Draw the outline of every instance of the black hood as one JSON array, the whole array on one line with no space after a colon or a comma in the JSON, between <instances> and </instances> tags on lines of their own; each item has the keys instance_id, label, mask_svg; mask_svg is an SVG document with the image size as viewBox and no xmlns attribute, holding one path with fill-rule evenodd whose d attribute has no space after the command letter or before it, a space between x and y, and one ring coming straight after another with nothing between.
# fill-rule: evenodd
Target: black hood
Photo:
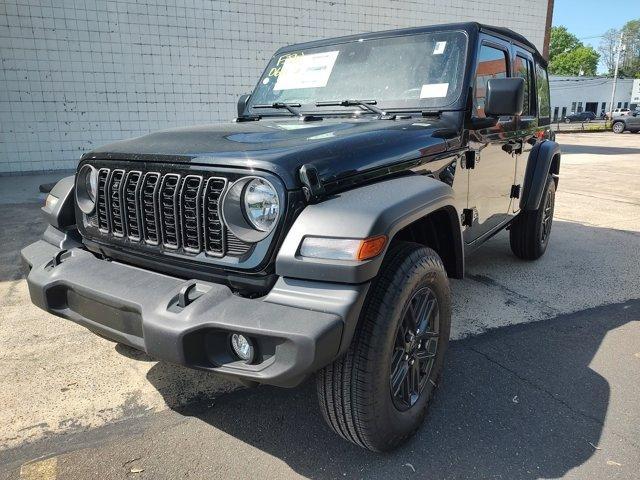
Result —
<instances>
[{"instance_id":1,"label":"black hood","mask_svg":"<svg viewBox=\"0 0 640 480\"><path fill-rule=\"evenodd\" d=\"M247 122L217 124L165 130L143 136L106 145L87 154L82 158L119 159L189 163L196 165L239 167L270 171L280 176L288 188L299 188L298 171L303 164L311 164L315 166L323 182L329 182L356 174L446 151L446 139L456 135L450 124L435 118L415 118L399 120L381 120L368 116L363 118L330 118L319 121L304 122L288 117Z\"/></svg>"}]
</instances>

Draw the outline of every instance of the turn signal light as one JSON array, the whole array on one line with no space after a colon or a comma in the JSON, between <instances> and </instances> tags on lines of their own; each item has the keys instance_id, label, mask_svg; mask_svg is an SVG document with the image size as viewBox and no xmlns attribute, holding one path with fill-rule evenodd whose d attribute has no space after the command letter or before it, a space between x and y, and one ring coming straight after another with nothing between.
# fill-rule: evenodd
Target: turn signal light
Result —
<instances>
[{"instance_id":1,"label":"turn signal light","mask_svg":"<svg viewBox=\"0 0 640 480\"><path fill-rule=\"evenodd\" d=\"M387 238L384 234L379 236L373 237L361 241L361 244L357 254L357 260L361 261L376 257L378 255L382 252L386 244Z\"/></svg>"}]
</instances>

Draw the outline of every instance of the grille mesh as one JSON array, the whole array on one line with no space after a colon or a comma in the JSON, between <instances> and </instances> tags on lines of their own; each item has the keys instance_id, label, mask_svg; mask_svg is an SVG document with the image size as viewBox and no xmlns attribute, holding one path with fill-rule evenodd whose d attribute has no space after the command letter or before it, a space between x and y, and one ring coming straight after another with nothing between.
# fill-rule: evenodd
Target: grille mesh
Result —
<instances>
[{"instance_id":1,"label":"grille mesh","mask_svg":"<svg viewBox=\"0 0 640 480\"><path fill-rule=\"evenodd\" d=\"M160 247L180 253L196 254L204 252L208 255L221 257L227 254L239 256L250 250L252 244L246 244L227 232L219 210L221 197L227 186L227 179L215 176L152 172L142 172L137 170L100 168L98 172L98 189L96 215L89 222L97 227L102 235L125 239L143 245Z\"/></svg>"}]
</instances>

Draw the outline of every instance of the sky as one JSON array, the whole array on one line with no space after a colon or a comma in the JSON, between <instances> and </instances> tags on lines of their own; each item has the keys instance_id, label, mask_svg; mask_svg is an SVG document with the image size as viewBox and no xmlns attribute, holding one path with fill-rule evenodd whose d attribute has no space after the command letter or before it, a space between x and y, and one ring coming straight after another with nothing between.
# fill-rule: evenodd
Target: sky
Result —
<instances>
[{"instance_id":1,"label":"sky","mask_svg":"<svg viewBox=\"0 0 640 480\"><path fill-rule=\"evenodd\" d=\"M610 28L620 28L629 20L640 18L640 0L554 0L553 26L565 26L569 31L577 36L584 44L592 46L597 49L601 38L586 38L600 35ZM604 74L605 68L601 61L599 72Z\"/></svg>"}]
</instances>

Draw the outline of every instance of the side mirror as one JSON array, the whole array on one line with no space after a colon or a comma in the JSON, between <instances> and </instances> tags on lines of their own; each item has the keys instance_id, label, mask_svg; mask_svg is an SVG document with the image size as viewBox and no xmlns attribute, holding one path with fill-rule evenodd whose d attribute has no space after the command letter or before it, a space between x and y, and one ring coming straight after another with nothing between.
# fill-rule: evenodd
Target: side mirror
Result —
<instances>
[{"instance_id":1,"label":"side mirror","mask_svg":"<svg viewBox=\"0 0 640 480\"><path fill-rule=\"evenodd\" d=\"M239 97L237 105L237 116L241 118L244 114L247 105L250 99L251 95L249 94L244 94Z\"/></svg>"},{"instance_id":2,"label":"side mirror","mask_svg":"<svg viewBox=\"0 0 640 480\"><path fill-rule=\"evenodd\" d=\"M495 117L506 116L517 116L522 114L524 101L524 89L525 83L523 78L501 78L499 79L492 79L488 80L486 88L486 94L484 111L487 116Z\"/></svg>"}]
</instances>

